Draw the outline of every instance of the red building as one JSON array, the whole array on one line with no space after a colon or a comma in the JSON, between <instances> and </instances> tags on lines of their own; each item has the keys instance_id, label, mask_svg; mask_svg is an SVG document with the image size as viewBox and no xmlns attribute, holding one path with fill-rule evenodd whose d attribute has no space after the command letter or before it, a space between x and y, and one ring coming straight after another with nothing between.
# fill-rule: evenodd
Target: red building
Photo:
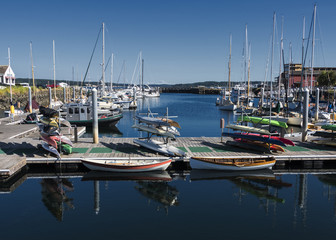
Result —
<instances>
[{"instance_id":1,"label":"red building","mask_svg":"<svg viewBox=\"0 0 336 240\"><path fill-rule=\"evenodd\" d=\"M311 80L311 68L309 67L305 67L303 73L302 70L302 64L297 64L291 63L293 64L285 64L284 68L284 72L282 74L282 83L284 83L285 79L287 80L288 78L288 86L291 87L300 87L301 81L301 77L302 79L302 87L309 87L311 86L311 82L312 80L312 85L313 87L317 86L317 80L322 71L336 71L336 67L314 67L313 76Z\"/></svg>"}]
</instances>

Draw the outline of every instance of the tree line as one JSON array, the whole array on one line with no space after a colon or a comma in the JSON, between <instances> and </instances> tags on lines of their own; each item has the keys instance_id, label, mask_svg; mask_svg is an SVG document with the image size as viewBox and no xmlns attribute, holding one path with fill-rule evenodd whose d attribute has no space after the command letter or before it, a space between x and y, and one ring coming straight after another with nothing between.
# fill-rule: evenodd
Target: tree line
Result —
<instances>
[{"instance_id":1,"label":"tree line","mask_svg":"<svg viewBox=\"0 0 336 240\"><path fill-rule=\"evenodd\" d=\"M322 71L317 80L318 85L319 87L328 86L326 87L336 86L336 72L334 71Z\"/></svg>"}]
</instances>

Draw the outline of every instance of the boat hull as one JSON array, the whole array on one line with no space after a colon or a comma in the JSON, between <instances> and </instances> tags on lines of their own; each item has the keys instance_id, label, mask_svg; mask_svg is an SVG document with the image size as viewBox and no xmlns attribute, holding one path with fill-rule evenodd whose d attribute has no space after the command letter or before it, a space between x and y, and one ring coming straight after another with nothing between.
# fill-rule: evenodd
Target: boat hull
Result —
<instances>
[{"instance_id":1,"label":"boat hull","mask_svg":"<svg viewBox=\"0 0 336 240\"><path fill-rule=\"evenodd\" d=\"M167 131L161 129L155 128L157 127L152 127L139 124L136 124L131 127L134 128L135 128L139 130L139 131L143 131L151 133L155 135L168 137L170 138L174 138L175 140L175 135L167 130Z\"/></svg>"},{"instance_id":2,"label":"boat hull","mask_svg":"<svg viewBox=\"0 0 336 240\"><path fill-rule=\"evenodd\" d=\"M252 127L248 126L240 125L229 124L225 127L228 128L235 130L239 130L241 131L257 133L265 135L269 135L270 133L269 131L259 128Z\"/></svg>"},{"instance_id":3,"label":"boat hull","mask_svg":"<svg viewBox=\"0 0 336 240\"><path fill-rule=\"evenodd\" d=\"M119 114L114 116L103 118L99 118L98 121L99 126L104 126L108 125L111 126L115 126L115 124L124 116L121 114ZM91 119L89 120L68 120L72 125L83 126L92 126L93 122L93 120Z\"/></svg>"},{"instance_id":4,"label":"boat hull","mask_svg":"<svg viewBox=\"0 0 336 240\"><path fill-rule=\"evenodd\" d=\"M234 104L230 104L226 105L219 105L219 109L223 111L235 111L237 108L238 107Z\"/></svg>"},{"instance_id":5,"label":"boat hull","mask_svg":"<svg viewBox=\"0 0 336 240\"><path fill-rule=\"evenodd\" d=\"M172 160L171 159L161 160L139 159L133 159L113 160L103 159L95 160L85 159L81 159L82 163L91 170L99 171L120 172L136 172L159 171L163 171L167 169L170 164Z\"/></svg>"},{"instance_id":6,"label":"boat hull","mask_svg":"<svg viewBox=\"0 0 336 240\"><path fill-rule=\"evenodd\" d=\"M167 144L165 144L159 141L153 140L144 140L134 139L133 142L141 146L166 155L171 156L177 156L182 157L180 156L185 156L186 154L185 152L173 146L171 146Z\"/></svg>"},{"instance_id":7,"label":"boat hull","mask_svg":"<svg viewBox=\"0 0 336 240\"><path fill-rule=\"evenodd\" d=\"M192 169L204 169L213 170L236 171L256 170L265 169L271 169L274 165L276 161L274 158L269 157L265 158L266 157L254 158L246 159L245 161L241 158L234 159L230 158L219 157L215 158L207 157L209 158L203 157L191 157L190 160L190 165Z\"/></svg>"},{"instance_id":8,"label":"boat hull","mask_svg":"<svg viewBox=\"0 0 336 240\"><path fill-rule=\"evenodd\" d=\"M246 134L240 133L227 133L225 132L221 134L224 136L235 138L238 138L245 139L253 141L258 141L283 146L285 147L286 146L282 141L268 137L264 137L259 135Z\"/></svg>"}]
</instances>

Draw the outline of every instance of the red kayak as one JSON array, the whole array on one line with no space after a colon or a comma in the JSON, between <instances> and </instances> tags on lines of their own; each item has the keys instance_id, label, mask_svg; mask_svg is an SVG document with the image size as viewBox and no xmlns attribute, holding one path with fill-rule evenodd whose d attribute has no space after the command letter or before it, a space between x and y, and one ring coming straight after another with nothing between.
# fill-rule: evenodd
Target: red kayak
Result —
<instances>
[{"instance_id":1,"label":"red kayak","mask_svg":"<svg viewBox=\"0 0 336 240\"><path fill-rule=\"evenodd\" d=\"M266 149L269 148L271 149L269 150L283 152L286 151L280 146L275 144L271 144L260 142L252 141L244 139L237 138L236 140L235 138L235 141L240 142L252 144L260 146Z\"/></svg>"},{"instance_id":2,"label":"red kayak","mask_svg":"<svg viewBox=\"0 0 336 240\"><path fill-rule=\"evenodd\" d=\"M294 142L291 141L291 140L276 136L271 136L271 139L279 140L280 141L287 145L295 146ZM252 133L246 133L248 135L259 136L266 137L270 137L267 135L263 135Z\"/></svg>"}]
</instances>

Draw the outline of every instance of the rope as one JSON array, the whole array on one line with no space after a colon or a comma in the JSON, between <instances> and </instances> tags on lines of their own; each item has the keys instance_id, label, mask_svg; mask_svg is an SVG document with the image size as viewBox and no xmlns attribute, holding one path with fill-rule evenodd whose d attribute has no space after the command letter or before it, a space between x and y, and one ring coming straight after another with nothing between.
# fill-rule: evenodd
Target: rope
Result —
<instances>
[{"instance_id":1,"label":"rope","mask_svg":"<svg viewBox=\"0 0 336 240\"><path fill-rule=\"evenodd\" d=\"M92 59L97 45L101 31L102 31L102 27L101 27L98 34L94 47L92 52L88 66L86 70L86 72L81 85L83 88L83 85L86 79L86 77L88 73L89 68L91 64Z\"/></svg>"}]
</instances>

